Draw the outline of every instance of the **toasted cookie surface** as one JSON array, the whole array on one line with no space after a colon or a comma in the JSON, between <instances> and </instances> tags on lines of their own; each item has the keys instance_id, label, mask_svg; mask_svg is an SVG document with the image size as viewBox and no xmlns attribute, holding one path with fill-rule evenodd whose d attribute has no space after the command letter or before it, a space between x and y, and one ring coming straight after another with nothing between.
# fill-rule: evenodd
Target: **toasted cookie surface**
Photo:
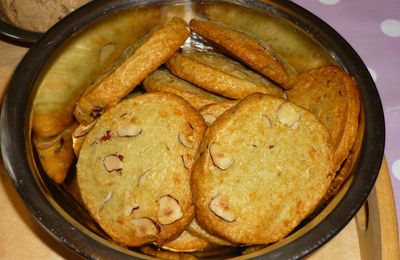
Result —
<instances>
[{"instance_id":1,"label":"toasted cookie surface","mask_svg":"<svg viewBox=\"0 0 400 260\"><path fill-rule=\"evenodd\" d=\"M190 188L190 172L196 150L206 126L199 113L183 99L175 95L163 92L155 92L129 98L104 113L98 120L83 142L77 165L77 172L78 182L84 203L97 222L115 241L130 246L137 246L153 241L159 245L178 236L191 221L194 215L194 210Z\"/></svg>"},{"instance_id":2,"label":"toasted cookie surface","mask_svg":"<svg viewBox=\"0 0 400 260\"><path fill-rule=\"evenodd\" d=\"M282 95L282 90L260 75L246 68L241 64L230 59L221 54L211 51L207 52L197 51L186 51L181 53L176 53L168 60L167 65L168 69L174 74L181 78L207 90L224 96L230 98L241 99L253 93L261 93L273 95L279 97Z\"/></svg>"},{"instance_id":3,"label":"toasted cookie surface","mask_svg":"<svg viewBox=\"0 0 400 260\"><path fill-rule=\"evenodd\" d=\"M194 19L190 22L191 29L198 33L204 38L221 47L229 53L263 75L280 84L285 85L289 84L293 79L295 75L295 72L293 68L287 70L284 65L285 63L280 62L278 56L275 55L276 52L272 51L272 48L267 48L260 42L255 39L250 37L245 34L226 27L217 22Z\"/></svg>"},{"instance_id":4,"label":"toasted cookie surface","mask_svg":"<svg viewBox=\"0 0 400 260\"><path fill-rule=\"evenodd\" d=\"M202 107L199 111L205 120L208 126L209 125L213 123L217 118L227 110L231 108L236 105L239 101L237 100L225 100L227 101L223 101L207 105Z\"/></svg>"},{"instance_id":5,"label":"toasted cookie surface","mask_svg":"<svg viewBox=\"0 0 400 260\"><path fill-rule=\"evenodd\" d=\"M194 251L203 249L209 245L209 243L199 237L195 236L188 232L188 231L184 230L177 238L164 244L161 248L175 252L192 252Z\"/></svg>"},{"instance_id":6,"label":"toasted cookie surface","mask_svg":"<svg viewBox=\"0 0 400 260\"><path fill-rule=\"evenodd\" d=\"M262 42L266 42L294 67L297 72L300 73L325 65L334 63L333 58L318 44L314 41L305 33L301 30L294 30L292 25L286 21L278 18L273 14L266 12L261 12L235 4L224 2L204 2L199 5L197 9L209 19L221 23L225 26L244 33Z\"/></svg>"},{"instance_id":7,"label":"toasted cookie surface","mask_svg":"<svg viewBox=\"0 0 400 260\"><path fill-rule=\"evenodd\" d=\"M355 80L344 71L338 67L334 66L324 66L307 72L300 75L296 80L291 90L287 91L288 100L313 112L328 129L331 136L335 151L335 170L338 170L345 159L354 143L357 134L360 108L360 103L359 92Z\"/></svg>"},{"instance_id":8,"label":"toasted cookie surface","mask_svg":"<svg viewBox=\"0 0 400 260\"><path fill-rule=\"evenodd\" d=\"M365 130L365 117L363 112L361 112L356 139L348 155L338 171L337 171L335 176L322 202L325 204L335 195L337 194L352 173L359 157L360 151L362 146L363 138Z\"/></svg>"},{"instance_id":9,"label":"toasted cookie surface","mask_svg":"<svg viewBox=\"0 0 400 260\"><path fill-rule=\"evenodd\" d=\"M146 78L143 83L145 90L149 92L154 91L163 91L175 94L182 97L187 101L194 107L198 109L206 105L221 101L226 99L222 97L206 91L183 80L175 76L165 69L158 69Z\"/></svg>"},{"instance_id":10,"label":"toasted cookie surface","mask_svg":"<svg viewBox=\"0 0 400 260\"><path fill-rule=\"evenodd\" d=\"M220 116L207 130L198 151L198 157L193 168L191 186L196 207L197 221L208 230L236 243L253 244L264 244L277 241L285 237L317 206L327 190L333 176L333 151L328 131L313 114L287 101L262 94L254 94L241 101L237 105Z\"/></svg>"},{"instance_id":11,"label":"toasted cookie surface","mask_svg":"<svg viewBox=\"0 0 400 260\"><path fill-rule=\"evenodd\" d=\"M177 18L173 18L152 33L141 43L132 50L132 54L128 57L118 66L112 71L104 76L100 79L84 93L77 103L74 112L75 116L79 122L85 125L90 123L105 110L115 105L143 80L147 76L170 58L173 54L184 42L190 34L190 30L185 22Z\"/></svg>"}]
</instances>

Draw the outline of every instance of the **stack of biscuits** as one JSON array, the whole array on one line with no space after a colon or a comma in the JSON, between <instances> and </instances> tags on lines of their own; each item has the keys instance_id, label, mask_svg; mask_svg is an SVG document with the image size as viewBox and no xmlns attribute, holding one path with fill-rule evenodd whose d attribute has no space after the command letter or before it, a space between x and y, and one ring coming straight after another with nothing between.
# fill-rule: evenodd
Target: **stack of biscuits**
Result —
<instances>
[{"instance_id":1,"label":"stack of biscuits","mask_svg":"<svg viewBox=\"0 0 400 260\"><path fill-rule=\"evenodd\" d=\"M144 253L163 258L192 257L188 253L218 246L234 246L267 245L284 239L307 217L336 194L351 170L343 170L359 130L360 100L355 80L340 67L328 64L305 71L300 70L266 43L221 22L195 18L188 24L178 18L172 18L159 26L128 51L122 59L79 95L73 113L76 121L60 133L63 140L61 148L50 141L35 142L41 159L56 166L65 157L70 158L77 157L76 172L81 201L94 219L109 236L120 245L139 248ZM201 49L186 43L194 35L211 48ZM65 167L49 177L61 184L67 172ZM39 147L51 147L45 155Z\"/></svg>"}]
</instances>

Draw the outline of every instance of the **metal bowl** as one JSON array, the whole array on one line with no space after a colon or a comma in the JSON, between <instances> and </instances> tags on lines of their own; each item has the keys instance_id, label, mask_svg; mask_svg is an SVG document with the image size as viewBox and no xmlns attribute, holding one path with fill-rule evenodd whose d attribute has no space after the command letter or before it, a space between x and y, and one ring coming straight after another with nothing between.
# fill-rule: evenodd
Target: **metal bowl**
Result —
<instances>
[{"instance_id":1,"label":"metal bowl","mask_svg":"<svg viewBox=\"0 0 400 260\"><path fill-rule=\"evenodd\" d=\"M106 234L99 228L84 208L77 203L64 186L57 185L50 180L43 171L32 145L32 128L31 115L36 93L40 87L40 82L60 55L68 49L69 44L74 44L74 40L86 34L91 27L114 21L119 15L150 6L158 6L162 8L178 6L178 8L167 8L171 13L187 19L189 14L194 14L189 10L201 2L191 1L147 1L121 0L109 1L105 0L92 2L75 11L63 19L43 35L37 43L32 46L17 68L11 81L3 104L1 116L1 148L5 165L11 179L17 190L27 207L42 226L61 243L80 255L87 258L123 259L148 257L138 252L136 248L125 248L109 241ZM222 248L196 256L213 258L218 257L268 258L291 259L304 257L328 241L342 229L354 216L365 201L373 186L378 175L383 156L385 135L383 111L376 87L363 61L345 40L327 24L306 10L289 1L270 0L264 1L241 1L226 1L234 5L239 5L242 10L254 10L260 18L265 15L286 23L294 30L315 42L315 48L321 48L330 61L341 66L356 80L360 90L363 108L361 118L363 128L358 137L360 147L356 152L356 159L351 176L341 190L327 206L305 222L284 240L267 247L256 250L242 256L243 249L228 250ZM200 1L214 3L219 1Z\"/></svg>"}]
</instances>

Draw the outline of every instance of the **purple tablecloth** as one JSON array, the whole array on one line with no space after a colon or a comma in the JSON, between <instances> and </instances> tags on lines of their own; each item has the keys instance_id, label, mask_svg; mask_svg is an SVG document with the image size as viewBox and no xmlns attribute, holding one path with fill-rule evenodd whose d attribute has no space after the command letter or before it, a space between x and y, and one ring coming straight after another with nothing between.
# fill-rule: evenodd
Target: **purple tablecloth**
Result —
<instances>
[{"instance_id":1,"label":"purple tablecloth","mask_svg":"<svg viewBox=\"0 0 400 260\"><path fill-rule=\"evenodd\" d=\"M369 69L372 76L376 84L382 100L385 115L386 131L386 136L385 153L390 173L396 204L398 223L400 223L400 0L385 0L381 1L375 0L295 0L294 2L310 11L329 24L346 39L359 54Z\"/></svg>"}]
</instances>

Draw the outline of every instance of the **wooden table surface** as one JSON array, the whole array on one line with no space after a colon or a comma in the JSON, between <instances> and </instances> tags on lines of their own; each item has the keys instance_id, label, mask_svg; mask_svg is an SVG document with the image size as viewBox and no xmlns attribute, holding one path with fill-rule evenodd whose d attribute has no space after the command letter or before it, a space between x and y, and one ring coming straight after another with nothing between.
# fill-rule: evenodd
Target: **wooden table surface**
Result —
<instances>
[{"instance_id":1,"label":"wooden table surface","mask_svg":"<svg viewBox=\"0 0 400 260\"><path fill-rule=\"evenodd\" d=\"M384 160L380 176L369 198L369 224L366 231L358 226L364 221L363 208L358 216L359 220L353 219L341 232L325 245L310 256L309 259L350 259L354 260L361 259L399 259L399 248L397 230L396 216L389 174ZM81 258L61 245L40 226L25 207L23 203L8 177L2 159L0 165L0 203L1 207L0 222L0 259L79 259ZM2 100L9 80L15 67L26 52L26 48L19 47L0 41L0 101Z\"/></svg>"}]
</instances>

